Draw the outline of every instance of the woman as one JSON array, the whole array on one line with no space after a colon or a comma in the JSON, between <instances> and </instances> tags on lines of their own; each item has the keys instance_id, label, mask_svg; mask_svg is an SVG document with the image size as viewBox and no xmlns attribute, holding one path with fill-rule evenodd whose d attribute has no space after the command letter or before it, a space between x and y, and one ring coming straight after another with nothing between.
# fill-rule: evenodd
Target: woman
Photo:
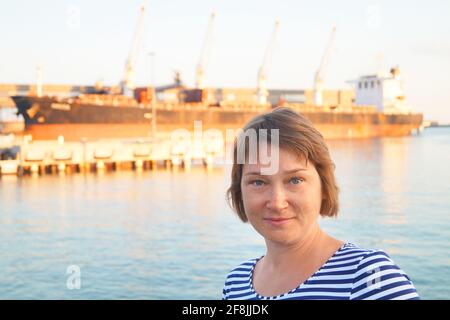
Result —
<instances>
[{"instance_id":1,"label":"woman","mask_svg":"<svg viewBox=\"0 0 450 320\"><path fill-rule=\"evenodd\" d=\"M407 275L382 250L367 250L334 238L323 231L318 224L319 216L336 217L339 208L337 187L334 174L334 165L323 137L306 118L287 108L278 108L269 113L257 116L246 125L243 132L234 143L234 159L231 185L227 193L232 207L243 222L249 222L265 239L267 251L264 256L244 262L228 274L223 291L223 299L419 299L417 292ZM271 149L270 157L277 165L277 170L267 173L268 162L262 161L266 150ZM251 140L249 132L256 133L256 140Z\"/></svg>"}]
</instances>

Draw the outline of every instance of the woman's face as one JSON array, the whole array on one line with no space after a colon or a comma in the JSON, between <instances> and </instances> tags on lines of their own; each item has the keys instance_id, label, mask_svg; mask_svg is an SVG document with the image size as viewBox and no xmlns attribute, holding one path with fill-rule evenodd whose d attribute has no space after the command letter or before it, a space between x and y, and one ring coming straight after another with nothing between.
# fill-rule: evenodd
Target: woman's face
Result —
<instances>
[{"instance_id":1,"label":"woman's face","mask_svg":"<svg viewBox=\"0 0 450 320\"><path fill-rule=\"evenodd\" d=\"M315 167L310 161L306 164L305 160L300 158L292 152L280 149L279 156L279 169L274 175L260 175L261 164L244 164L243 169L241 187L244 207L247 218L252 225L266 240L282 244L294 244L302 240L316 223L320 212L322 198L320 178Z\"/></svg>"}]
</instances>

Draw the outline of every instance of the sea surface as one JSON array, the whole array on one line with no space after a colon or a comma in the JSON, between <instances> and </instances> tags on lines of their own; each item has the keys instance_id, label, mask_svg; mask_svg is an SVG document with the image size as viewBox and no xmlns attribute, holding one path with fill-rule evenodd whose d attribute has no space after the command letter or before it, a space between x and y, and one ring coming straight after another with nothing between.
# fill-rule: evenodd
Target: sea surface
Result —
<instances>
[{"instance_id":1,"label":"sea surface","mask_svg":"<svg viewBox=\"0 0 450 320\"><path fill-rule=\"evenodd\" d=\"M241 223L226 203L225 192L229 183L230 167L225 165L208 172L200 167L193 167L190 172L163 170L138 172L130 171L107 172L102 174L76 174L15 177L7 176L0 177L0 299L220 299L226 274L241 261L265 254L264 240L247 224ZM330 141L329 146L336 165L336 174L341 190L341 207L338 219L321 219L322 228L337 238L368 248L384 249L409 276L423 299L450 299L450 128L429 128L419 135L405 137Z\"/></svg>"}]
</instances>

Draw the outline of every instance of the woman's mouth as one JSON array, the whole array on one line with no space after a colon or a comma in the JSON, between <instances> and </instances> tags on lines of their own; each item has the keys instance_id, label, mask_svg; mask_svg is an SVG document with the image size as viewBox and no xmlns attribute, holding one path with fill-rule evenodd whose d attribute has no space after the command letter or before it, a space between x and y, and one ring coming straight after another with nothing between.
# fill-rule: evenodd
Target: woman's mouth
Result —
<instances>
[{"instance_id":1,"label":"woman's mouth","mask_svg":"<svg viewBox=\"0 0 450 320\"><path fill-rule=\"evenodd\" d=\"M290 222L293 218L266 218L263 220L270 224L274 226L281 226L286 224Z\"/></svg>"}]
</instances>

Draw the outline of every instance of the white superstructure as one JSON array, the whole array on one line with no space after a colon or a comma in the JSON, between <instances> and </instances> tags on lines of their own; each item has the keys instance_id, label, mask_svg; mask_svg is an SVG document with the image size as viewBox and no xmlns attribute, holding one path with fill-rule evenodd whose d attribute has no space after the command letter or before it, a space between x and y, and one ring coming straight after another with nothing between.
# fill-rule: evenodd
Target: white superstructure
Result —
<instances>
[{"instance_id":1,"label":"white superstructure","mask_svg":"<svg viewBox=\"0 0 450 320\"><path fill-rule=\"evenodd\" d=\"M398 66L390 69L390 74L388 75L379 74L360 77L358 80L352 82L355 86L355 105L375 105L378 111L386 113L410 113L411 109L406 100L404 95L403 84Z\"/></svg>"}]
</instances>

